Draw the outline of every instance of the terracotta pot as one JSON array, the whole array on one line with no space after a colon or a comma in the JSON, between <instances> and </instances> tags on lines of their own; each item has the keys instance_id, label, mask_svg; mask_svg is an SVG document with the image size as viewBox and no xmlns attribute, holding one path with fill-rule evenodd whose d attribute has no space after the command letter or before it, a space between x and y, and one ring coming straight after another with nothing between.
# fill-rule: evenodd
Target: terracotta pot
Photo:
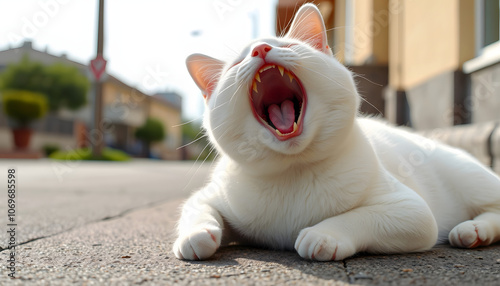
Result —
<instances>
[{"instance_id":1,"label":"terracotta pot","mask_svg":"<svg viewBox=\"0 0 500 286\"><path fill-rule=\"evenodd\" d=\"M33 133L32 129L28 128L15 128L17 129L12 129L14 141L14 146L15 144L16 149L21 149L21 150L29 148L28 147L30 142L32 131Z\"/></svg>"}]
</instances>

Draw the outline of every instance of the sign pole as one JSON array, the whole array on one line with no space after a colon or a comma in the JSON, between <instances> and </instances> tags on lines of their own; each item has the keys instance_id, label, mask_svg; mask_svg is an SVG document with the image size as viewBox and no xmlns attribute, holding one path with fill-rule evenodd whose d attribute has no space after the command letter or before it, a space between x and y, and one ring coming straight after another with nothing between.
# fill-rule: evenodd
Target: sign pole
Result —
<instances>
[{"instance_id":1,"label":"sign pole","mask_svg":"<svg viewBox=\"0 0 500 286\"><path fill-rule=\"evenodd\" d=\"M94 131L97 133L96 136L92 136L92 154L94 158L100 158L102 154L102 150L104 145L104 135L102 123L103 103L103 97L101 76L105 69L106 62L103 58L104 34L104 0L99 0L98 17L98 32L96 58L91 63L91 69L95 78L95 82L94 86L95 90L94 122Z\"/></svg>"}]
</instances>

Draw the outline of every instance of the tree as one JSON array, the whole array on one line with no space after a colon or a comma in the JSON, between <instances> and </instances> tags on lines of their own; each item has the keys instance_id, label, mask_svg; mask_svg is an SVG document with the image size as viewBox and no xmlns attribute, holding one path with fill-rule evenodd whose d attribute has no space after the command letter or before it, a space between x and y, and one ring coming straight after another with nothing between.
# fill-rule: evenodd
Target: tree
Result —
<instances>
[{"instance_id":1,"label":"tree","mask_svg":"<svg viewBox=\"0 0 500 286\"><path fill-rule=\"evenodd\" d=\"M135 131L135 137L145 143L144 148L145 156L149 157L150 153L150 149L151 143L160 141L164 139L166 135L164 126L162 122L157 119L153 118L148 118L144 124Z\"/></svg>"},{"instance_id":2,"label":"tree","mask_svg":"<svg viewBox=\"0 0 500 286\"><path fill-rule=\"evenodd\" d=\"M86 104L86 97L90 84L88 80L77 68L59 63L47 66L39 62L31 61L26 55L20 62L8 66L6 70L0 75L0 90L25 90L43 94L47 97L50 112L51 111L56 111L64 107L74 111Z\"/></svg>"}]
</instances>

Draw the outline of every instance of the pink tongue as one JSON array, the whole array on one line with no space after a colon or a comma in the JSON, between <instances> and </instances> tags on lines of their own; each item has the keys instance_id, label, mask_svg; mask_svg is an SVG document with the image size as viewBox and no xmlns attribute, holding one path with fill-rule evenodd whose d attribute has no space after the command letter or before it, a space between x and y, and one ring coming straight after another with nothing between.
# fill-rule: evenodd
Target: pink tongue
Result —
<instances>
[{"instance_id":1,"label":"pink tongue","mask_svg":"<svg viewBox=\"0 0 500 286\"><path fill-rule=\"evenodd\" d=\"M283 134L289 133L293 131L293 126L295 118L295 113L294 106L293 102L289 100L285 100L285 101L281 103L281 107L276 104L274 104L268 107L269 118L276 128Z\"/></svg>"}]
</instances>

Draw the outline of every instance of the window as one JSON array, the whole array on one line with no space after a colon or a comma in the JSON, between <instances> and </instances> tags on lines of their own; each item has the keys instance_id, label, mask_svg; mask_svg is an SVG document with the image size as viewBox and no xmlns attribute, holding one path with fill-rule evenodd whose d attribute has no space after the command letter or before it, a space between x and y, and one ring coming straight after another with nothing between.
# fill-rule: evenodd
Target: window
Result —
<instances>
[{"instance_id":1,"label":"window","mask_svg":"<svg viewBox=\"0 0 500 286\"><path fill-rule=\"evenodd\" d=\"M475 0L475 51L476 57L464 63L463 67L463 71L468 74L500 62L500 0Z\"/></svg>"},{"instance_id":2,"label":"window","mask_svg":"<svg viewBox=\"0 0 500 286\"><path fill-rule=\"evenodd\" d=\"M476 54L480 55L484 52L484 48L500 40L500 23L499 19L500 9L500 0L475 0L476 26Z\"/></svg>"}]
</instances>

